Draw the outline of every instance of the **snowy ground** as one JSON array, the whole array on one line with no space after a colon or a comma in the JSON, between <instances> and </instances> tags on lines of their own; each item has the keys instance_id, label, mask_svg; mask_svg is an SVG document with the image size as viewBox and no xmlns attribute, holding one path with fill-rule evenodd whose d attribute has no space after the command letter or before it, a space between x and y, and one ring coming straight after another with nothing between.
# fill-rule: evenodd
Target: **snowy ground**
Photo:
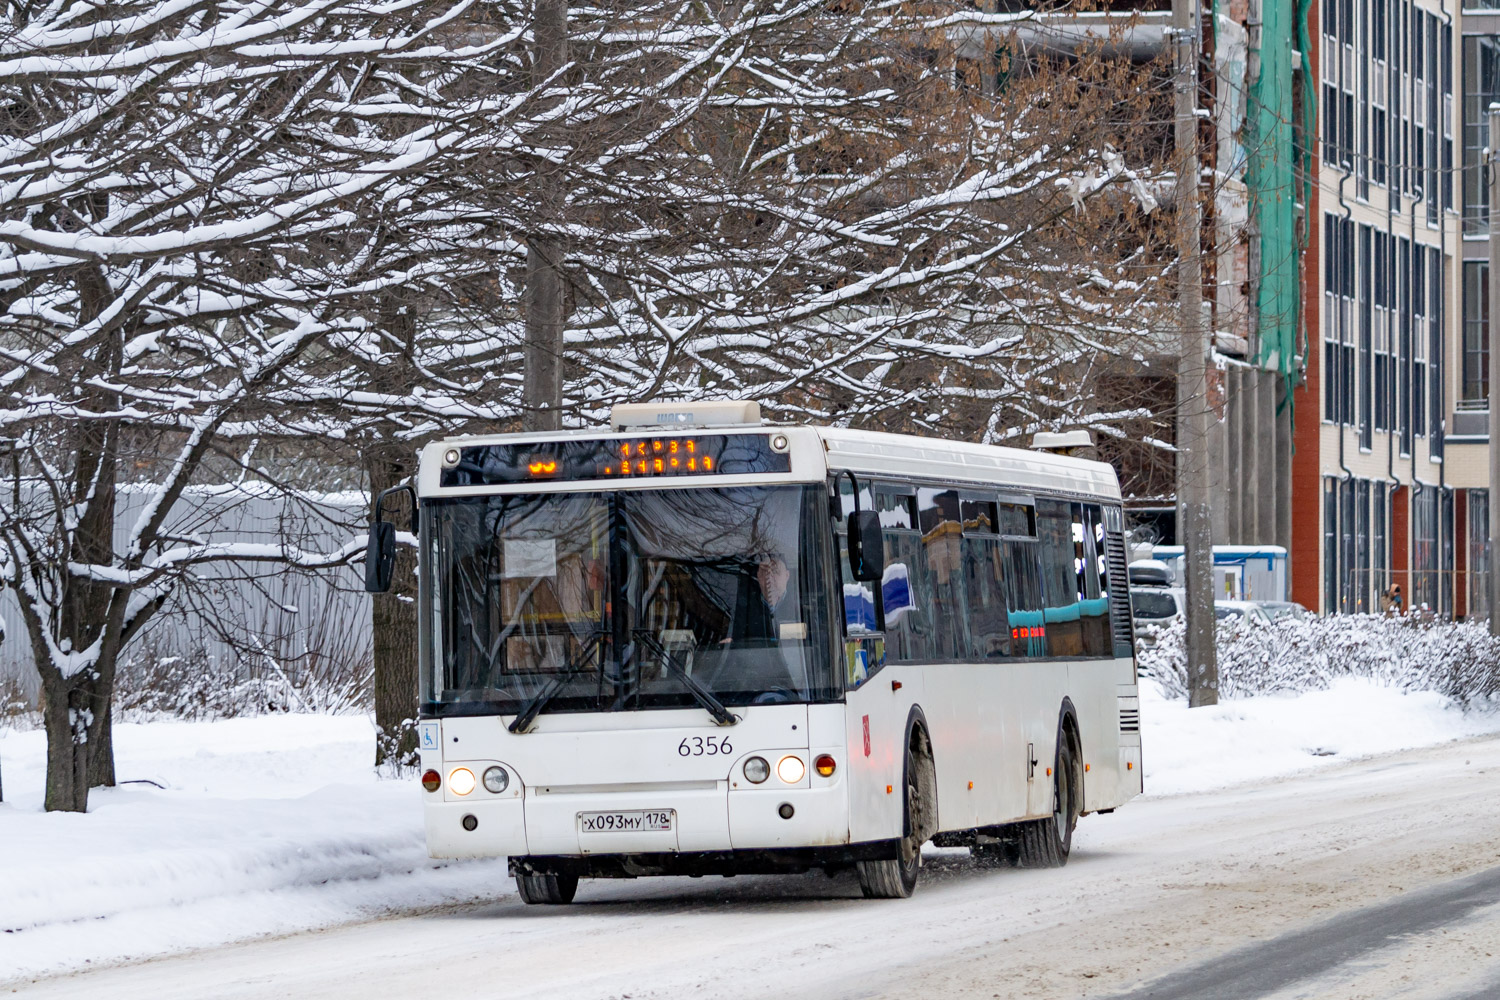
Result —
<instances>
[{"instance_id":1,"label":"snowy ground","mask_svg":"<svg viewBox=\"0 0 1500 1000\"><path fill-rule=\"evenodd\" d=\"M414 780L380 780L370 769L371 727L363 718L284 716L200 724L123 725L115 730L121 782L150 781L93 793L88 815L45 814L40 810L44 744L40 732L0 732L0 759L6 798L0 817L0 981L241 940L326 927L449 904L495 899L512 891L501 861L450 863L429 861L423 849L419 795ZM1206 790L1462 737L1500 732L1500 714L1461 714L1435 695L1403 693L1349 679L1326 691L1294 697L1261 697L1196 711L1163 701L1143 683L1143 734L1148 795L1159 796Z\"/></svg>"}]
</instances>

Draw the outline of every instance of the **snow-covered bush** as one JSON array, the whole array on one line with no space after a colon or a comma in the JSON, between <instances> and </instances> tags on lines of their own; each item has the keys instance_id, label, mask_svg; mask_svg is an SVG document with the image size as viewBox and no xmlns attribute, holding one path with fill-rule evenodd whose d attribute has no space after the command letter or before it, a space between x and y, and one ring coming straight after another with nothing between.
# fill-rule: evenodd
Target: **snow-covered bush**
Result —
<instances>
[{"instance_id":1,"label":"snow-covered bush","mask_svg":"<svg viewBox=\"0 0 1500 1000\"><path fill-rule=\"evenodd\" d=\"M18 678L0 676L0 728L15 728L30 729L40 724L40 714L34 699Z\"/></svg>"},{"instance_id":2,"label":"snow-covered bush","mask_svg":"<svg viewBox=\"0 0 1500 1000\"><path fill-rule=\"evenodd\" d=\"M1221 697L1230 698L1325 689L1333 679L1346 676L1364 677L1409 690L1438 691L1464 707L1500 695L1500 639L1489 635L1487 623L1422 620L1415 616L1337 615L1296 620L1285 617L1269 627L1232 619L1218 622L1216 643ZM1183 622L1159 631L1156 646L1138 653L1141 674L1151 676L1169 698L1187 698L1188 689Z\"/></svg>"},{"instance_id":3,"label":"snow-covered bush","mask_svg":"<svg viewBox=\"0 0 1500 1000\"><path fill-rule=\"evenodd\" d=\"M148 644L140 653L120 662L116 681L115 712L116 721L148 721L161 717L198 721L290 712L345 714L369 711L373 704L371 664L367 658L360 662L322 658L299 664L282 664L272 660L264 664L224 665L208 654L158 656Z\"/></svg>"}]
</instances>

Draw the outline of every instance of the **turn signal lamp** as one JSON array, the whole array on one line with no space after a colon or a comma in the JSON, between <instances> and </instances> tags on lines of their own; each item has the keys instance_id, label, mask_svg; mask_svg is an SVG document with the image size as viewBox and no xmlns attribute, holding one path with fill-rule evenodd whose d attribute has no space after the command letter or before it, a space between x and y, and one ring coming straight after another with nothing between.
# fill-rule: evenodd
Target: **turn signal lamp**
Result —
<instances>
[{"instance_id":1,"label":"turn signal lamp","mask_svg":"<svg viewBox=\"0 0 1500 1000\"><path fill-rule=\"evenodd\" d=\"M476 779L474 773L466 768L457 768L450 772L449 779L449 788L456 795L463 796L472 792L476 785Z\"/></svg>"},{"instance_id":2,"label":"turn signal lamp","mask_svg":"<svg viewBox=\"0 0 1500 1000\"><path fill-rule=\"evenodd\" d=\"M825 754L815 759L814 766L818 774L825 778L832 776L836 769L836 761L831 755Z\"/></svg>"},{"instance_id":3,"label":"turn signal lamp","mask_svg":"<svg viewBox=\"0 0 1500 1000\"><path fill-rule=\"evenodd\" d=\"M787 784L796 784L802 780L806 772L805 764L801 759L795 756L786 756L779 761L777 767L778 778Z\"/></svg>"},{"instance_id":4,"label":"turn signal lamp","mask_svg":"<svg viewBox=\"0 0 1500 1000\"><path fill-rule=\"evenodd\" d=\"M441 777L438 771L430 769L423 773L421 782L425 790L429 792L437 792L441 785Z\"/></svg>"}]
</instances>

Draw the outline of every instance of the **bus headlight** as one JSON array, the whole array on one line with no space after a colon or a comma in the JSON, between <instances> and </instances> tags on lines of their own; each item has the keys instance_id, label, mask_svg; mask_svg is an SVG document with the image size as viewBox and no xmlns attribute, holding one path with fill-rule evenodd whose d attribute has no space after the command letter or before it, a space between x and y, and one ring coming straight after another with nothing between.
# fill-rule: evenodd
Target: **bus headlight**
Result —
<instances>
[{"instance_id":1,"label":"bus headlight","mask_svg":"<svg viewBox=\"0 0 1500 1000\"><path fill-rule=\"evenodd\" d=\"M476 785L475 776L472 771L466 768L457 768L450 772L449 779L449 788L455 795L462 796L472 793Z\"/></svg>"},{"instance_id":2,"label":"bus headlight","mask_svg":"<svg viewBox=\"0 0 1500 1000\"><path fill-rule=\"evenodd\" d=\"M805 774L806 770L804 762L798 757L789 755L781 759L777 766L778 777L786 784L796 784L801 781Z\"/></svg>"},{"instance_id":3,"label":"bus headlight","mask_svg":"<svg viewBox=\"0 0 1500 1000\"><path fill-rule=\"evenodd\" d=\"M504 792L508 786L509 776L505 768L498 766L491 766L483 772L482 781L484 786L489 793L498 794Z\"/></svg>"},{"instance_id":4,"label":"bus headlight","mask_svg":"<svg viewBox=\"0 0 1500 1000\"><path fill-rule=\"evenodd\" d=\"M769 777L770 769L768 762L763 758L757 756L747 759L743 766L743 772L747 780L755 784L763 783Z\"/></svg>"}]
</instances>

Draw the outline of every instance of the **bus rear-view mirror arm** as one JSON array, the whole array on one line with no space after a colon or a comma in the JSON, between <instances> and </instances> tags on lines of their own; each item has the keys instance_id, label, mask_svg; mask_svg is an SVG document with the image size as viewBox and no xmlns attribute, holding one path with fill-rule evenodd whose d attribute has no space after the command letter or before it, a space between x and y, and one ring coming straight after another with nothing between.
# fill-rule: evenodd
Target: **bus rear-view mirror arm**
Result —
<instances>
[{"instance_id":1,"label":"bus rear-view mirror arm","mask_svg":"<svg viewBox=\"0 0 1500 1000\"><path fill-rule=\"evenodd\" d=\"M852 486L854 509L849 518L847 527L848 555L851 573L856 581L871 582L881 579L885 560L884 556L883 533L878 512L871 510L862 510L859 505L859 485L853 472L841 469L840 476L847 476Z\"/></svg>"},{"instance_id":2,"label":"bus rear-view mirror arm","mask_svg":"<svg viewBox=\"0 0 1500 1000\"><path fill-rule=\"evenodd\" d=\"M390 589L393 578L396 553L396 525L383 519L384 502L392 493L405 492L409 494L411 505L411 531L414 536L417 532L417 496L414 487L409 484L401 484L382 491L375 500L367 547L365 565L365 590L370 593L387 593Z\"/></svg>"}]
</instances>

